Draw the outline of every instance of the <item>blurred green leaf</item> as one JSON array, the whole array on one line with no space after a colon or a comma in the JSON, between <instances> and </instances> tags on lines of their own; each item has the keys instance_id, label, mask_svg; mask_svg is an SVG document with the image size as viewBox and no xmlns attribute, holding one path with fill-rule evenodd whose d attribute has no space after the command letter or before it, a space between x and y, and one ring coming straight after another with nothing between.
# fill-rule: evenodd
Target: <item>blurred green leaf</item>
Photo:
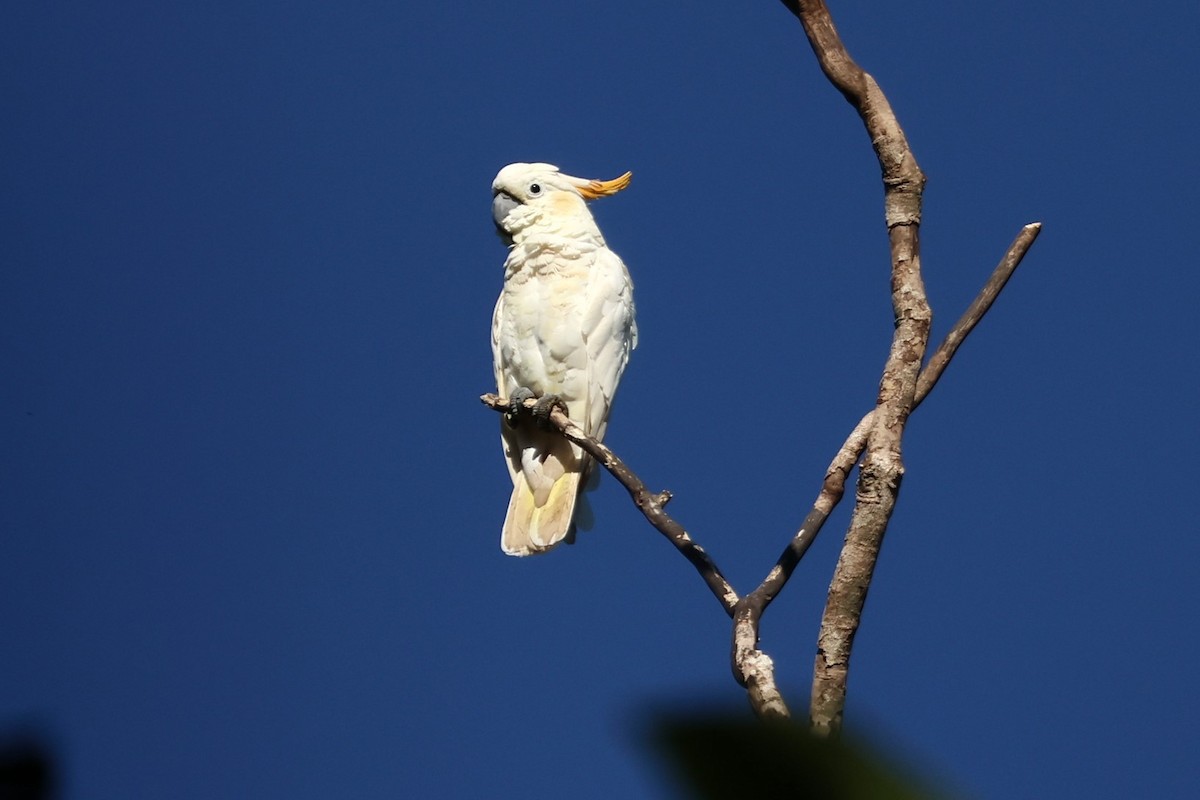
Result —
<instances>
[{"instance_id":1,"label":"blurred green leaf","mask_svg":"<svg viewBox=\"0 0 1200 800\"><path fill-rule=\"evenodd\" d=\"M943 797L903 768L882 757L863 744L843 737L830 739L814 736L806 727L786 722L763 722L741 716L684 717L676 715L660 715L652 724L651 737L653 744L691 796L708 800L744 800L748 798L821 798L825 800L926 800Z\"/></svg>"}]
</instances>

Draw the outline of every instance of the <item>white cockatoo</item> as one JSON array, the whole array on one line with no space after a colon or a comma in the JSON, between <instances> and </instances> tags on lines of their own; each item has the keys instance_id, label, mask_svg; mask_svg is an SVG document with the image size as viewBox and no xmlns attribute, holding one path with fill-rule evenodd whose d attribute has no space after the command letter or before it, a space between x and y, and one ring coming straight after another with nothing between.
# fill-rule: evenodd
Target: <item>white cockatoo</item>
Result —
<instances>
[{"instance_id":1,"label":"white cockatoo","mask_svg":"<svg viewBox=\"0 0 1200 800\"><path fill-rule=\"evenodd\" d=\"M609 181L586 180L561 174L557 167L542 163L513 163L500 170L493 183L493 219L510 250L504 264L504 285L495 308L492 329L494 367L499 396L515 405L531 397L540 398L535 416L548 414L556 398L566 406L571 420L596 439L603 439L616 388L637 339L631 277L621 259L609 249L584 201L617 193L629 184L631 173ZM506 554L522 556L546 552L571 534L578 500L592 462L580 448L526 415L506 414L501 423L502 443L514 486L502 531L501 546Z\"/></svg>"}]
</instances>

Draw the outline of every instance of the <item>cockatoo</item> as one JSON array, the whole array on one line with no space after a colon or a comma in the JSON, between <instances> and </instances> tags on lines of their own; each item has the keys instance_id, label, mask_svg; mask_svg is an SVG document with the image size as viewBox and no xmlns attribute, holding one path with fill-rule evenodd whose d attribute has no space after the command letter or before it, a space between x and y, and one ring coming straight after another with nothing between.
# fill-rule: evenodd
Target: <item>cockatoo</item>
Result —
<instances>
[{"instance_id":1,"label":"cockatoo","mask_svg":"<svg viewBox=\"0 0 1200 800\"><path fill-rule=\"evenodd\" d=\"M503 552L520 557L547 551L572 534L577 501L593 464L580 448L526 415L517 415L515 406L532 397L540 398L535 416L548 414L556 399L565 405L571 420L596 439L603 439L617 386L637 338L631 278L622 260L609 249L584 201L617 193L629 184L631 172L609 181L587 180L561 174L557 167L542 163L513 163L500 170L493 183L493 220L510 250L504 264L504 284L493 315L492 344L498 395L512 404L515 411L502 417L501 428L503 447L514 486L500 539Z\"/></svg>"}]
</instances>

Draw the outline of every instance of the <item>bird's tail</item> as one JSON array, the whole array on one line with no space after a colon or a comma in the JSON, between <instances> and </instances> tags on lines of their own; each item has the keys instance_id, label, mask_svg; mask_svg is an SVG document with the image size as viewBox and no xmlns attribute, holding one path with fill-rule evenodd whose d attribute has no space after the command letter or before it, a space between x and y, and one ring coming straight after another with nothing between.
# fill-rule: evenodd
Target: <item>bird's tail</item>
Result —
<instances>
[{"instance_id":1,"label":"bird's tail","mask_svg":"<svg viewBox=\"0 0 1200 800\"><path fill-rule=\"evenodd\" d=\"M581 477L580 471L569 471L557 477L540 505L524 473L519 471L514 478L514 487L504 524L501 541L502 550L509 555L522 556L545 552L567 538L574 531L572 525Z\"/></svg>"}]
</instances>

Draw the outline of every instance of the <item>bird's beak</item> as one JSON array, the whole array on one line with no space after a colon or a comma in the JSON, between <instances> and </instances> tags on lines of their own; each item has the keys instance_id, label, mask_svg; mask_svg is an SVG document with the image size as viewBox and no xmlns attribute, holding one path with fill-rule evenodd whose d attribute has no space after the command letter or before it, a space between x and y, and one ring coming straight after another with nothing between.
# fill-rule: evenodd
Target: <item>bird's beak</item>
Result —
<instances>
[{"instance_id":1,"label":"bird's beak","mask_svg":"<svg viewBox=\"0 0 1200 800\"><path fill-rule=\"evenodd\" d=\"M576 186L580 194L585 198L590 200L612 195L624 189L630 184L632 173L628 172L617 178L606 181L572 178L570 179Z\"/></svg>"},{"instance_id":2,"label":"bird's beak","mask_svg":"<svg viewBox=\"0 0 1200 800\"><path fill-rule=\"evenodd\" d=\"M497 191L494 195L492 205L494 223L499 230L504 231L503 223L508 214L520 204L515 198L506 192L502 191Z\"/></svg>"}]
</instances>

